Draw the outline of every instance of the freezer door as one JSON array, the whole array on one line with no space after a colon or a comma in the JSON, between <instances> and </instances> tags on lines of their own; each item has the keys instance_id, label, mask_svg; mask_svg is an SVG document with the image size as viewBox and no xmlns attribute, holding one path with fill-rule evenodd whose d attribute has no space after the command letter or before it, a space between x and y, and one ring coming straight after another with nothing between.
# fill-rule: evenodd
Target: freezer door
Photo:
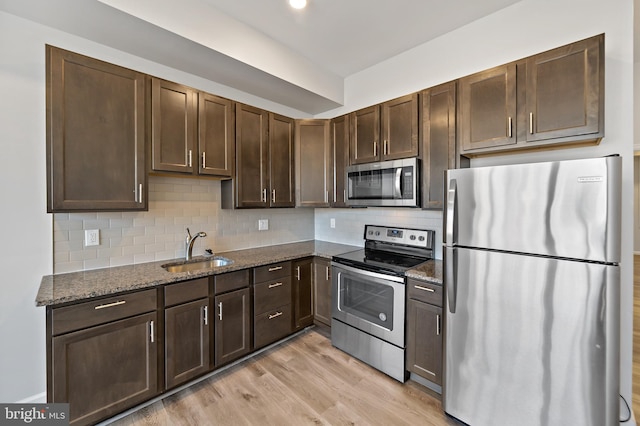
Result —
<instances>
[{"instance_id":1,"label":"freezer door","mask_svg":"<svg viewBox=\"0 0 640 426\"><path fill-rule=\"evenodd\" d=\"M451 313L451 293L446 292L444 406L447 413L472 426L518 425L523 426L575 425L588 426L618 425L619 353L619 267L597 264L467 249L456 249L455 313ZM445 283L450 286L452 279L447 272Z\"/></svg>"},{"instance_id":2,"label":"freezer door","mask_svg":"<svg viewBox=\"0 0 640 426\"><path fill-rule=\"evenodd\" d=\"M609 263L620 262L620 207L621 157L605 157L593 159L449 170L447 174L447 194L445 218L445 245L455 245L587 260Z\"/></svg>"}]
</instances>

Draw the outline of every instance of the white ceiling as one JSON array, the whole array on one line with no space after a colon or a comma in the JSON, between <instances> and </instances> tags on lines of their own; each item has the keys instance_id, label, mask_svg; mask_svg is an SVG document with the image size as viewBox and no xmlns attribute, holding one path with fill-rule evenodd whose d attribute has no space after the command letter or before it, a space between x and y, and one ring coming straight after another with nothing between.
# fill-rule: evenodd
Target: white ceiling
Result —
<instances>
[{"instance_id":1,"label":"white ceiling","mask_svg":"<svg viewBox=\"0 0 640 426\"><path fill-rule=\"evenodd\" d=\"M316 114L342 106L344 95L344 78L519 1L509 0L310 0L306 9L299 11L290 8L287 0L0 0L0 11L5 11L174 68L184 71L309 114Z\"/></svg>"}]
</instances>

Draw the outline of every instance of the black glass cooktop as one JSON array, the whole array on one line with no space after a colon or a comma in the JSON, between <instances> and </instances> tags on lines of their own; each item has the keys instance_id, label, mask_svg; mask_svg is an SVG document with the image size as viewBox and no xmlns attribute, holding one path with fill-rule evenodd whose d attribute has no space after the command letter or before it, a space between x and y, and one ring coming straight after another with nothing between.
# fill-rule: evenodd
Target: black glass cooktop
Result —
<instances>
[{"instance_id":1,"label":"black glass cooktop","mask_svg":"<svg viewBox=\"0 0 640 426\"><path fill-rule=\"evenodd\" d=\"M361 249L332 257L334 261L352 266L369 270L375 272L382 272L391 273L395 275L403 276L406 271L428 260L428 258L411 256L393 253L388 251L384 251L368 249Z\"/></svg>"}]
</instances>

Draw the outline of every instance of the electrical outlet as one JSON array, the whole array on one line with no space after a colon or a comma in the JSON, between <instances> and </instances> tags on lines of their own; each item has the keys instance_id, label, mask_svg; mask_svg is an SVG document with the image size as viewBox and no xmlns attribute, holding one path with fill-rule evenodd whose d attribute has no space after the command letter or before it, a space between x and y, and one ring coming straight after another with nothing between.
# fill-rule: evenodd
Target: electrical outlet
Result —
<instances>
[{"instance_id":1,"label":"electrical outlet","mask_svg":"<svg viewBox=\"0 0 640 426\"><path fill-rule=\"evenodd\" d=\"M335 218L330 218L330 228L335 228L336 224L335 222Z\"/></svg>"},{"instance_id":2,"label":"electrical outlet","mask_svg":"<svg viewBox=\"0 0 640 426\"><path fill-rule=\"evenodd\" d=\"M99 229L94 229L96 230L85 230L85 246L95 246L99 245Z\"/></svg>"},{"instance_id":3,"label":"electrical outlet","mask_svg":"<svg viewBox=\"0 0 640 426\"><path fill-rule=\"evenodd\" d=\"M258 230L262 231L263 230L268 230L269 228L269 226L268 219L260 219L258 222Z\"/></svg>"}]
</instances>

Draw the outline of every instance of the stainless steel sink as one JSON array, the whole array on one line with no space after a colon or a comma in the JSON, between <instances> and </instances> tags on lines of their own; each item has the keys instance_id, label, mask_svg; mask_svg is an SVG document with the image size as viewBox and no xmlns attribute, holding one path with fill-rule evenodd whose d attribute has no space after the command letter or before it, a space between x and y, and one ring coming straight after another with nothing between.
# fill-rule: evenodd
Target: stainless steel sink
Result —
<instances>
[{"instance_id":1,"label":"stainless steel sink","mask_svg":"<svg viewBox=\"0 0 640 426\"><path fill-rule=\"evenodd\" d=\"M188 262L174 263L162 265L163 268L169 272L182 272L195 271L207 269L213 269L217 267L225 266L233 263L233 261L227 258L217 256L209 259L205 259L193 262Z\"/></svg>"}]
</instances>

